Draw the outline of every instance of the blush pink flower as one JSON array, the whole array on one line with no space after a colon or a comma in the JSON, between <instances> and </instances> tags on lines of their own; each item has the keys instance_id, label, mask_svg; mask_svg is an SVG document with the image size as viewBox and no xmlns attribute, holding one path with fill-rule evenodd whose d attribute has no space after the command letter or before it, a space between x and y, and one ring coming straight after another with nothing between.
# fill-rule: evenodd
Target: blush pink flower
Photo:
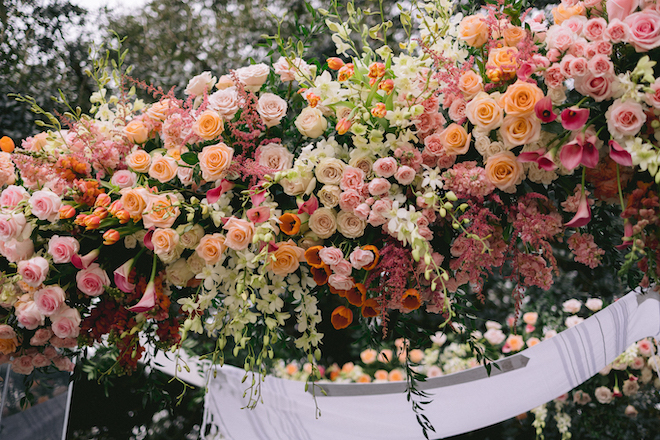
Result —
<instances>
[{"instance_id":1,"label":"blush pink flower","mask_svg":"<svg viewBox=\"0 0 660 440\"><path fill-rule=\"evenodd\" d=\"M386 178L392 177L396 173L398 166L396 159L392 157L387 157L385 158L380 158L374 162L373 166L373 170L375 174L379 177ZM426 140L430 137L427 137L424 142L426 146Z\"/></svg>"},{"instance_id":2,"label":"blush pink flower","mask_svg":"<svg viewBox=\"0 0 660 440\"><path fill-rule=\"evenodd\" d=\"M391 187L391 185L389 181L383 178L376 178L371 181L368 186L369 193L372 195L377 196L388 193L388 192Z\"/></svg>"},{"instance_id":3,"label":"blush pink flower","mask_svg":"<svg viewBox=\"0 0 660 440\"><path fill-rule=\"evenodd\" d=\"M68 307L63 307L50 317L52 323L51 328L56 337L65 339L68 338L76 338L80 331L81 318L77 309Z\"/></svg>"},{"instance_id":4,"label":"blush pink flower","mask_svg":"<svg viewBox=\"0 0 660 440\"><path fill-rule=\"evenodd\" d=\"M589 96L598 102L601 102L611 98L614 93L614 82L619 80L612 74L597 76L590 72L585 75L575 79L575 89L583 95Z\"/></svg>"},{"instance_id":5,"label":"blush pink flower","mask_svg":"<svg viewBox=\"0 0 660 440\"><path fill-rule=\"evenodd\" d=\"M1 240L6 242L13 239L18 239L23 234L27 222L24 214L20 213L14 214L0 214L0 240Z\"/></svg>"},{"instance_id":6,"label":"blush pink flower","mask_svg":"<svg viewBox=\"0 0 660 440\"><path fill-rule=\"evenodd\" d=\"M137 182L137 175L129 170L117 170L113 175L111 179L111 183L119 187L120 189L133 187Z\"/></svg>"},{"instance_id":7,"label":"blush pink flower","mask_svg":"<svg viewBox=\"0 0 660 440\"><path fill-rule=\"evenodd\" d=\"M660 13L652 9L645 9L644 11L631 14L624 18L620 17L615 17L623 20L629 27L629 41L638 52L646 52L660 46Z\"/></svg>"},{"instance_id":8,"label":"blush pink flower","mask_svg":"<svg viewBox=\"0 0 660 440\"><path fill-rule=\"evenodd\" d=\"M110 286L110 280L107 274L97 263L94 263L85 269L79 271L76 275L76 282L79 290L86 295L96 297L105 292L105 286Z\"/></svg>"},{"instance_id":9,"label":"blush pink flower","mask_svg":"<svg viewBox=\"0 0 660 440\"><path fill-rule=\"evenodd\" d=\"M258 207L254 207L247 210L246 216L248 220L256 224L265 222L269 219L270 215L270 208L266 206L260 206Z\"/></svg>"},{"instance_id":10,"label":"blush pink flower","mask_svg":"<svg viewBox=\"0 0 660 440\"><path fill-rule=\"evenodd\" d=\"M325 247L319 251L319 256L323 262L329 266L337 265L339 262L344 260L343 252L339 249L334 247Z\"/></svg>"},{"instance_id":11,"label":"blush pink flower","mask_svg":"<svg viewBox=\"0 0 660 440\"><path fill-rule=\"evenodd\" d=\"M152 279L148 284L142 297L138 303L131 307L127 308L130 312L139 313L148 311L155 307L156 297L156 293L155 284Z\"/></svg>"},{"instance_id":12,"label":"blush pink flower","mask_svg":"<svg viewBox=\"0 0 660 440\"><path fill-rule=\"evenodd\" d=\"M620 165L632 167L633 166L632 157L630 153L622 147L621 147L619 143L614 140L609 141L610 150L609 154L611 159Z\"/></svg>"},{"instance_id":13,"label":"blush pink flower","mask_svg":"<svg viewBox=\"0 0 660 440\"><path fill-rule=\"evenodd\" d=\"M635 10L636 10L639 4L639 0L608 0L606 3L606 9L608 16L609 20L616 19L623 20L631 14Z\"/></svg>"},{"instance_id":14,"label":"blush pink flower","mask_svg":"<svg viewBox=\"0 0 660 440\"><path fill-rule=\"evenodd\" d=\"M406 166L401 166L397 171L394 176L398 183L402 185L408 185L413 182L416 175L415 171L413 168Z\"/></svg>"},{"instance_id":15,"label":"blush pink flower","mask_svg":"<svg viewBox=\"0 0 660 440\"><path fill-rule=\"evenodd\" d=\"M62 237L55 235L49 240L48 247L48 252L53 258L53 263L58 264L68 263L71 262L72 257L78 253L80 249L79 241L72 237Z\"/></svg>"},{"instance_id":16,"label":"blush pink flower","mask_svg":"<svg viewBox=\"0 0 660 440\"><path fill-rule=\"evenodd\" d=\"M578 209L574 217L567 223L563 226L568 227L576 228L584 226L590 222L591 216L591 212L587 197L585 192L583 190L580 200L579 204Z\"/></svg>"},{"instance_id":17,"label":"blush pink flower","mask_svg":"<svg viewBox=\"0 0 660 440\"><path fill-rule=\"evenodd\" d=\"M53 333L50 329L46 328L39 328L35 333L30 340L30 345L35 346L42 346L46 344L53 335Z\"/></svg>"},{"instance_id":18,"label":"blush pink flower","mask_svg":"<svg viewBox=\"0 0 660 440\"><path fill-rule=\"evenodd\" d=\"M21 201L30 199L30 194L25 188L18 186L10 185L4 189L0 195L0 205L3 206L13 208L17 206Z\"/></svg>"},{"instance_id":19,"label":"blush pink flower","mask_svg":"<svg viewBox=\"0 0 660 440\"><path fill-rule=\"evenodd\" d=\"M551 98L547 96L537 102L534 109L536 115L542 122L546 123L553 122L557 118L557 114L553 112L553 106Z\"/></svg>"},{"instance_id":20,"label":"blush pink flower","mask_svg":"<svg viewBox=\"0 0 660 440\"><path fill-rule=\"evenodd\" d=\"M114 278L115 284L118 289L126 293L131 293L135 288L137 286L129 281L131 271L134 263L134 259L130 259L121 266L114 271Z\"/></svg>"},{"instance_id":21,"label":"blush pink flower","mask_svg":"<svg viewBox=\"0 0 660 440\"><path fill-rule=\"evenodd\" d=\"M596 17L588 20L585 24L583 31L584 35L588 40L593 41L599 40L603 38L608 23L604 18L600 17Z\"/></svg>"},{"instance_id":22,"label":"blush pink flower","mask_svg":"<svg viewBox=\"0 0 660 440\"><path fill-rule=\"evenodd\" d=\"M29 301L23 304L18 308L16 310L16 315L18 322L24 326L28 330L34 330L40 326L44 325L45 318L43 314L39 311L34 301Z\"/></svg>"},{"instance_id":23,"label":"blush pink flower","mask_svg":"<svg viewBox=\"0 0 660 440\"><path fill-rule=\"evenodd\" d=\"M358 247L356 247L351 253L349 257L350 262L352 267L358 270L364 267L369 265L373 262L374 258L374 254L372 252L364 250Z\"/></svg>"},{"instance_id":24,"label":"blush pink flower","mask_svg":"<svg viewBox=\"0 0 660 440\"><path fill-rule=\"evenodd\" d=\"M47 260L42 257L36 257L29 260L25 260L18 262L17 269L18 274L22 276L25 283L32 287L39 287L45 280L49 271L49 265Z\"/></svg>"},{"instance_id":25,"label":"blush pink flower","mask_svg":"<svg viewBox=\"0 0 660 440\"><path fill-rule=\"evenodd\" d=\"M64 302L66 296L64 291L59 285L50 285L41 289L34 294L34 301L39 311L46 316L50 316L57 312L57 311Z\"/></svg>"},{"instance_id":26,"label":"blush pink flower","mask_svg":"<svg viewBox=\"0 0 660 440\"><path fill-rule=\"evenodd\" d=\"M59 217L59 211L61 204L61 199L57 194L49 190L40 190L33 193L28 202L31 208L32 214L41 220L46 220L53 224Z\"/></svg>"},{"instance_id":27,"label":"blush pink flower","mask_svg":"<svg viewBox=\"0 0 660 440\"><path fill-rule=\"evenodd\" d=\"M629 38L629 26L621 20L616 18L612 19L610 16L610 21L606 30L603 37L609 39L611 43L627 42Z\"/></svg>"},{"instance_id":28,"label":"blush pink flower","mask_svg":"<svg viewBox=\"0 0 660 440\"><path fill-rule=\"evenodd\" d=\"M361 192L364 185L365 174L362 169L350 166L346 166L344 170L341 179L340 184L340 188L345 191L349 189L352 189L358 192Z\"/></svg>"},{"instance_id":29,"label":"blush pink flower","mask_svg":"<svg viewBox=\"0 0 660 440\"><path fill-rule=\"evenodd\" d=\"M608 108L606 115L608 130L613 136L618 138L626 136L633 136L637 134L646 121L646 115L641 104L629 99L625 101L618 99Z\"/></svg>"}]
</instances>

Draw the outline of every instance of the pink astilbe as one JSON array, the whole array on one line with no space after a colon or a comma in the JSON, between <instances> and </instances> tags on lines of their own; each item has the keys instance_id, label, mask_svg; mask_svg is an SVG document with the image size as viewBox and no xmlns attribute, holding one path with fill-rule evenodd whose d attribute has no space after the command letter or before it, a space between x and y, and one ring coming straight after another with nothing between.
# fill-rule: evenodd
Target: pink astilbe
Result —
<instances>
[{"instance_id":1,"label":"pink astilbe","mask_svg":"<svg viewBox=\"0 0 660 440\"><path fill-rule=\"evenodd\" d=\"M493 184L487 179L485 169L482 167L477 166L477 162L471 161L467 161L456 164L442 174L445 189L453 191L459 198L474 198L481 201L485 197L493 192L495 188Z\"/></svg>"},{"instance_id":2,"label":"pink astilbe","mask_svg":"<svg viewBox=\"0 0 660 440\"><path fill-rule=\"evenodd\" d=\"M605 251L597 246L594 241L594 237L590 234L577 232L567 239L567 243L574 256L575 261L583 264L593 269L601 264L602 257L605 253Z\"/></svg>"}]
</instances>

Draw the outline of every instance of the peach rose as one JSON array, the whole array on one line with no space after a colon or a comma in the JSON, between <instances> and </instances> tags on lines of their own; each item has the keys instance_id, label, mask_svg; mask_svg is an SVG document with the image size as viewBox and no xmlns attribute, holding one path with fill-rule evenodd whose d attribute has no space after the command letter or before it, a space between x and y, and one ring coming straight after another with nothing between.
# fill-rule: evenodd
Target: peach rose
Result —
<instances>
[{"instance_id":1,"label":"peach rose","mask_svg":"<svg viewBox=\"0 0 660 440\"><path fill-rule=\"evenodd\" d=\"M555 24L560 25L566 20L574 16L581 15L585 15L586 11L584 7L581 2L579 2L572 6L564 6L563 3L556 7L552 9L552 13L554 20Z\"/></svg>"},{"instance_id":2,"label":"peach rose","mask_svg":"<svg viewBox=\"0 0 660 440\"><path fill-rule=\"evenodd\" d=\"M207 264L212 265L217 263L220 259L227 247L225 243L225 236L216 232L215 234L205 235L200 241L196 249L196 254L204 260Z\"/></svg>"},{"instance_id":3,"label":"peach rose","mask_svg":"<svg viewBox=\"0 0 660 440\"><path fill-rule=\"evenodd\" d=\"M126 161L127 165L135 171L142 173L148 172L150 167L151 161L151 156L146 151L137 149L126 157Z\"/></svg>"},{"instance_id":4,"label":"peach rose","mask_svg":"<svg viewBox=\"0 0 660 440\"><path fill-rule=\"evenodd\" d=\"M270 93L263 93L259 98L257 106L257 111L262 118L267 127L272 127L278 125L283 116L285 116L287 111L287 102L277 95Z\"/></svg>"},{"instance_id":5,"label":"peach rose","mask_svg":"<svg viewBox=\"0 0 660 440\"><path fill-rule=\"evenodd\" d=\"M146 229L153 227L168 228L173 225L180 213L179 208L174 204L178 204L179 202L176 196L172 194L163 194L157 195L151 194L148 198L146 207L142 213L143 224Z\"/></svg>"},{"instance_id":6,"label":"peach rose","mask_svg":"<svg viewBox=\"0 0 660 440\"><path fill-rule=\"evenodd\" d=\"M269 144L260 146L258 150L258 164L272 170L279 171L290 169L293 163L294 155L288 151L288 149L280 144L270 143Z\"/></svg>"},{"instance_id":7,"label":"peach rose","mask_svg":"<svg viewBox=\"0 0 660 440\"><path fill-rule=\"evenodd\" d=\"M524 347L524 343L523 339L521 335L513 335L513 334L508 336L506 342L511 350L511 351L515 352L519 351Z\"/></svg>"},{"instance_id":8,"label":"peach rose","mask_svg":"<svg viewBox=\"0 0 660 440\"><path fill-rule=\"evenodd\" d=\"M208 181L215 181L223 178L231 164L234 152L233 148L229 147L222 142L214 145L204 147L202 151L198 156L200 166L202 173L202 178Z\"/></svg>"},{"instance_id":9,"label":"peach rose","mask_svg":"<svg viewBox=\"0 0 660 440\"><path fill-rule=\"evenodd\" d=\"M361 237L364 233L367 222L358 218L354 213L347 211L340 211L337 217L337 230L345 237L351 239Z\"/></svg>"},{"instance_id":10,"label":"peach rose","mask_svg":"<svg viewBox=\"0 0 660 440\"><path fill-rule=\"evenodd\" d=\"M471 134L468 134L464 128L456 123L452 123L440 133L440 141L444 147L446 154L455 156L460 154L464 154L468 151L470 144Z\"/></svg>"},{"instance_id":11,"label":"peach rose","mask_svg":"<svg viewBox=\"0 0 660 440\"><path fill-rule=\"evenodd\" d=\"M521 115L533 113L536 103L544 97L542 90L534 84L518 80L513 84L508 86L506 91L501 97L500 104L504 110L508 115Z\"/></svg>"},{"instance_id":12,"label":"peach rose","mask_svg":"<svg viewBox=\"0 0 660 440\"><path fill-rule=\"evenodd\" d=\"M481 76L472 70L469 70L462 74L459 80L458 86L461 91L464 95L467 100L472 98L479 93L483 91L483 80Z\"/></svg>"},{"instance_id":13,"label":"peach rose","mask_svg":"<svg viewBox=\"0 0 660 440\"><path fill-rule=\"evenodd\" d=\"M504 118L499 131L508 147L518 146L534 142L539 139L541 130L541 125L535 114L527 114L518 116L508 115Z\"/></svg>"},{"instance_id":14,"label":"peach rose","mask_svg":"<svg viewBox=\"0 0 660 440\"><path fill-rule=\"evenodd\" d=\"M491 81L496 82L514 77L518 68L518 63L517 61L518 51L515 47L504 47L490 49L488 60L486 66L487 71L486 73Z\"/></svg>"},{"instance_id":15,"label":"peach rose","mask_svg":"<svg viewBox=\"0 0 660 440\"><path fill-rule=\"evenodd\" d=\"M309 227L319 238L326 239L332 236L337 231L337 223L335 211L329 208L325 207L316 210L309 218Z\"/></svg>"},{"instance_id":16,"label":"peach rose","mask_svg":"<svg viewBox=\"0 0 660 440\"><path fill-rule=\"evenodd\" d=\"M487 42L489 35L489 29L483 16L481 15L472 15L464 18L459 25L459 38L463 40L467 45L478 48L482 47Z\"/></svg>"},{"instance_id":17,"label":"peach rose","mask_svg":"<svg viewBox=\"0 0 660 440\"><path fill-rule=\"evenodd\" d=\"M157 228L154 232L152 238L152 243L154 247L154 252L158 255L167 254L175 249L179 242L180 237L178 233L174 230L170 228Z\"/></svg>"},{"instance_id":18,"label":"peach rose","mask_svg":"<svg viewBox=\"0 0 660 440\"><path fill-rule=\"evenodd\" d=\"M497 128L502 124L503 118L503 110L497 102L485 93L480 93L469 102L466 106L466 115L472 124L481 129L488 132Z\"/></svg>"},{"instance_id":19,"label":"peach rose","mask_svg":"<svg viewBox=\"0 0 660 440\"><path fill-rule=\"evenodd\" d=\"M293 240L289 240L288 242L282 242L277 244L278 248L272 253L276 259L270 263L269 267L272 272L278 275L285 276L293 272L299 268L299 263L305 261L304 253L305 253L304 249L297 246Z\"/></svg>"},{"instance_id":20,"label":"peach rose","mask_svg":"<svg viewBox=\"0 0 660 440\"><path fill-rule=\"evenodd\" d=\"M177 176L178 165L176 160L169 156L163 156L159 153L153 156L149 170L149 176L157 180L162 183L168 182Z\"/></svg>"},{"instance_id":21,"label":"peach rose","mask_svg":"<svg viewBox=\"0 0 660 440\"><path fill-rule=\"evenodd\" d=\"M224 228L228 231L225 240L225 245L230 248L236 250L241 250L246 249L251 242L255 231L254 224L248 221L232 217L224 224Z\"/></svg>"},{"instance_id":22,"label":"peach rose","mask_svg":"<svg viewBox=\"0 0 660 440\"><path fill-rule=\"evenodd\" d=\"M135 220L139 220L146 207L150 194L148 190L139 186L138 188L125 188L120 191L121 197L120 201L124 209L129 212L130 216Z\"/></svg>"},{"instance_id":23,"label":"peach rose","mask_svg":"<svg viewBox=\"0 0 660 440\"><path fill-rule=\"evenodd\" d=\"M16 334L13 328L5 323L0 326L0 354L8 355L15 352L18 342Z\"/></svg>"},{"instance_id":24,"label":"peach rose","mask_svg":"<svg viewBox=\"0 0 660 440\"><path fill-rule=\"evenodd\" d=\"M515 26L510 26L502 31L502 35L505 41L506 46L515 47L526 37L526 32L523 28Z\"/></svg>"},{"instance_id":25,"label":"peach rose","mask_svg":"<svg viewBox=\"0 0 660 440\"><path fill-rule=\"evenodd\" d=\"M207 141L216 139L221 135L224 129L222 117L216 111L210 110L206 110L197 118L192 127L193 132L202 139Z\"/></svg>"},{"instance_id":26,"label":"peach rose","mask_svg":"<svg viewBox=\"0 0 660 440\"><path fill-rule=\"evenodd\" d=\"M514 154L508 150L489 157L485 167L487 179L502 191L508 192L512 192L515 188L522 176L523 171L523 167Z\"/></svg>"},{"instance_id":27,"label":"peach rose","mask_svg":"<svg viewBox=\"0 0 660 440\"><path fill-rule=\"evenodd\" d=\"M141 144L145 143L148 139L149 131L141 119L134 119L126 125L124 129L124 133L127 137L131 143L137 144Z\"/></svg>"}]
</instances>

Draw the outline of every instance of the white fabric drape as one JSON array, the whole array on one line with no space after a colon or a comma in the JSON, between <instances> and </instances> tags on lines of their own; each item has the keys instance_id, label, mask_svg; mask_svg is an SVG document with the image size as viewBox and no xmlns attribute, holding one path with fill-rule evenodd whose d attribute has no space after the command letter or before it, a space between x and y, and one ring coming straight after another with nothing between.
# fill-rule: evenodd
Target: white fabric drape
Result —
<instances>
[{"instance_id":1,"label":"white fabric drape","mask_svg":"<svg viewBox=\"0 0 660 440\"><path fill-rule=\"evenodd\" d=\"M491 376L487 377L483 366L450 375L430 379L418 385L432 395L433 402L424 406L424 413L435 429L429 438L442 438L470 431L506 420L566 393L591 377L611 362L631 344L645 337L660 337L660 295L655 291L634 291L579 324L533 347L498 362L500 370L493 367ZM240 383L245 371L236 367L225 366L218 369L216 378L210 380L206 400L203 432L206 440L221 438L233 439L286 440L361 440L367 438L390 439L423 439L422 431L406 398L405 383L364 384L320 384L329 395L323 396L317 389L316 396L322 415L316 420L314 399L301 382L268 377L262 385L263 401L254 410L242 409L247 402L243 397L247 384Z\"/></svg>"}]
</instances>

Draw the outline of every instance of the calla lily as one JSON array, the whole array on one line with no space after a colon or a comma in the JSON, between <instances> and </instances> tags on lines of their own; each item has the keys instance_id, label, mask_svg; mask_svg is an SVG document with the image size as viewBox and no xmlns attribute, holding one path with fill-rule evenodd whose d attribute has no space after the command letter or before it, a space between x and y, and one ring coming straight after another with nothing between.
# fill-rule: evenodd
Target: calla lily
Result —
<instances>
[{"instance_id":1,"label":"calla lily","mask_svg":"<svg viewBox=\"0 0 660 440\"><path fill-rule=\"evenodd\" d=\"M532 151L526 152L521 153L517 158L519 162L535 162L542 156L547 152L544 148L540 148L540 149Z\"/></svg>"},{"instance_id":2,"label":"calla lily","mask_svg":"<svg viewBox=\"0 0 660 440\"><path fill-rule=\"evenodd\" d=\"M251 188L251 191L255 191L254 192L251 196L250 195L253 206L259 206L265 201L266 197L266 191L261 188L261 187L257 185L257 186Z\"/></svg>"},{"instance_id":3,"label":"calla lily","mask_svg":"<svg viewBox=\"0 0 660 440\"><path fill-rule=\"evenodd\" d=\"M597 140L595 135L588 136L578 135L574 140L564 145L561 150L560 155L560 160L565 167L569 170L572 170L581 164L589 168L593 168L597 165L599 158L599 154L595 144Z\"/></svg>"},{"instance_id":4,"label":"calla lily","mask_svg":"<svg viewBox=\"0 0 660 440\"><path fill-rule=\"evenodd\" d=\"M223 194L228 191L232 189L235 185L234 183L229 181L223 178L219 186L208 191L206 195L207 202L210 204L216 203Z\"/></svg>"},{"instance_id":5,"label":"calla lily","mask_svg":"<svg viewBox=\"0 0 660 440\"><path fill-rule=\"evenodd\" d=\"M535 111L536 115L542 122L546 123L553 122L557 118L557 114L553 112L553 106L552 101L550 97L545 97L538 101L535 106Z\"/></svg>"},{"instance_id":6,"label":"calla lily","mask_svg":"<svg viewBox=\"0 0 660 440\"><path fill-rule=\"evenodd\" d=\"M620 165L625 166L633 166L631 154L623 148L619 143L613 140L609 140L610 152L610 158Z\"/></svg>"},{"instance_id":7,"label":"calla lily","mask_svg":"<svg viewBox=\"0 0 660 440\"><path fill-rule=\"evenodd\" d=\"M312 194L308 200L303 203L300 203L299 206L298 214L300 214L304 212L310 215L314 213L318 208L319 204L318 200L315 195Z\"/></svg>"},{"instance_id":8,"label":"calla lily","mask_svg":"<svg viewBox=\"0 0 660 440\"><path fill-rule=\"evenodd\" d=\"M561 114L561 122L563 127L567 130L575 131L581 128L585 125L589 118L590 110L576 107L570 107L563 110Z\"/></svg>"},{"instance_id":9,"label":"calla lily","mask_svg":"<svg viewBox=\"0 0 660 440\"><path fill-rule=\"evenodd\" d=\"M71 263L79 270L86 269L98 258L100 251L99 249L95 249L90 252L84 256L81 256L77 254L73 255L71 259Z\"/></svg>"},{"instance_id":10,"label":"calla lily","mask_svg":"<svg viewBox=\"0 0 660 440\"><path fill-rule=\"evenodd\" d=\"M579 202L578 209L574 217L569 222L565 224L565 227L571 227L575 228L584 226L590 222L591 216L591 212L587 197L585 192L583 191Z\"/></svg>"},{"instance_id":11,"label":"calla lily","mask_svg":"<svg viewBox=\"0 0 660 440\"><path fill-rule=\"evenodd\" d=\"M145 312L150 310L155 307L156 299L156 294L155 283L152 279L148 284L142 297L138 303L133 306L128 308L129 311L136 313Z\"/></svg>"},{"instance_id":12,"label":"calla lily","mask_svg":"<svg viewBox=\"0 0 660 440\"><path fill-rule=\"evenodd\" d=\"M154 246L152 242L152 239L154 232L153 228L144 235L143 242L146 248L153 251L154 250Z\"/></svg>"},{"instance_id":13,"label":"calla lily","mask_svg":"<svg viewBox=\"0 0 660 440\"><path fill-rule=\"evenodd\" d=\"M558 165L554 161L555 149L549 151L545 154L537 159L538 168L548 171L552 171L556 169Z\"/></svg>"},{"instance_id":14,"label":"calla lily","mask_svg":"<svg viewBox=\"0 0 660 440\"><path fill-rule=\"evenodd\" d=\"M266 206L258 206L260 207L249 208L246 214L247 219L253 223L261 223L267 221L270 217L270 208Z\"/></svg>"},{"instance_id":15,"label":"calla lily","mask_svg":"<svg viewBox=\"0 0 660 440\"><path fill-rule=\"evenodd\" d=\"M130 293L134 291L136 284L130 283L129 279L132 268L135 261L135 257L126 262L121 266L114 271L114 278L115 284L117 288L126 293Z\"/></svg>"}]
</instances>

